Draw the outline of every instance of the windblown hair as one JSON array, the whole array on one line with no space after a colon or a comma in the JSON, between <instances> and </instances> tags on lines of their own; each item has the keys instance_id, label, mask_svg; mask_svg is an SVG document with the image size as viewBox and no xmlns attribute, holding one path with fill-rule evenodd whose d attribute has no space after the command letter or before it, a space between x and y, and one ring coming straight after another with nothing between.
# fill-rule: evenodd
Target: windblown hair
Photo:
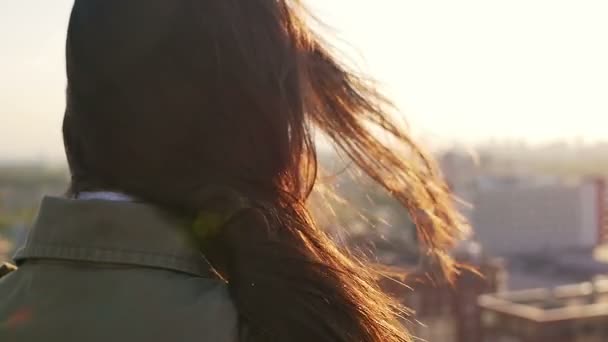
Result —
<instances>
[{"instance_id":1,"label":"windblown hair","mask_svg":"<svg viewBox=\"0 0 608 342\"><path fill-rule=\"evenodd\" d=\"M306 23L306 12L298 0L76 0L70 22L67 45L68 100L64 124L64 141L72 176L71 193L99 189L121 191L193 219L193 226L202 212L220 212L226 218L214 234L198 235L201 249L227 284L238 311L245 341L381 342L412 341L399 321L404 310L377 287L377 271L338 247L309 215L305 204L317 180L317 161L313 136L320 130L346 156L408 209L417 226L425 252L439 262L448 274L455 270L445 252L461 232L462 222L454 208L447 188L432 161L388 112L393 107L370 82L350 71L336 59ZM391 143L379 139L379 133L390 136Z\"/></svg>"}]
</instances>

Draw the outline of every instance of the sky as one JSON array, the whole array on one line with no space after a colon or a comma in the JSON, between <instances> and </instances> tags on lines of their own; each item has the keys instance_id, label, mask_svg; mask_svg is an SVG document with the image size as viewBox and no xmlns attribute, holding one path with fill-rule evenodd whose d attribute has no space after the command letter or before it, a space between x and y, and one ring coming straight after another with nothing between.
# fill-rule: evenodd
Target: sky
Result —
<instances>
[{"instance_id":1,"label":"sky","mask_svg":"<svg viewBox=\"0 0 608 342\"><path fill-rule=\"evenodd\" d=\"M581 137L590 141L608 139L608 0L423 0L308 0L310 8L330 27L322 32L341 50L340 55L365 73L378 80L381 87L397 104L414 131L430 144L462 143L470 144L491 139L522 139L535 143ZM64 104L64 39L72 0L0 0L0 160L63 160L60 130Z\"/></svg>"}]
</instances>

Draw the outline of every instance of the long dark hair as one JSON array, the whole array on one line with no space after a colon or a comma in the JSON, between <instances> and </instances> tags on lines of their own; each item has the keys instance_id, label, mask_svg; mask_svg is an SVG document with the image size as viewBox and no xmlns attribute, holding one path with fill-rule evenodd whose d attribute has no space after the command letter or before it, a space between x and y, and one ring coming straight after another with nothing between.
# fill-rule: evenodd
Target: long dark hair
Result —
<instances>
[{"instance_id":1,"label":"long dark hair","mask_svg":"<svg viewBox=\"0 0 608 342\"><path fill-rule=\"evenodd\" d=\"M451 204L450 196L432 161L386 112L392 106L366 79L349 71L334 58L317 35L307 26L305 12L298 0L76 0L71 18L67 44L68 97L64 126L64 140L72 176L71 193L97 189L121 191L192 218L193 226L215 225L197 234L202 249L222 279L226 281L249 338L254 341L355 341L376 342L411 341L399 321L403 309L377 286L377 272L337 246L314 222L305 206L317 178L317 162L313 135L317 130L324 134L338 149L402 203L416 223L426 252L450 272L454 269L444 251L460 233L460 219ZM390 143L377 137L388 135ZM221 213L212 218L205 213Z\"/></svg>"}]
</instances>

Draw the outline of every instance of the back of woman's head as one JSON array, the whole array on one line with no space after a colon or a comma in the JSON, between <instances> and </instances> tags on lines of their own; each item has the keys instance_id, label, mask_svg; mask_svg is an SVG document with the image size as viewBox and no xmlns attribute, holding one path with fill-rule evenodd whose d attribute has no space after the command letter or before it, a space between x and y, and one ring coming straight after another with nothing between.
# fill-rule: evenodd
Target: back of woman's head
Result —
<instances>
[{"instance_id":1,"label":"back of woman's head","mask_svg":"<svg viewBox=\"0 0 608 342\"><path fill-rule=\"evenodd\" d=\"M228 285L241 319L253 341L405 341L409 339L397 320L402 310L378 289L373 271L335 246L323 232L316 228L304 205L315 182L317 168L312 129L318 129L374 180L382 185L409 210L429 254L436 257L450 272L450 264L442 252L458 234L459 217L451 207L449 195L431 163L404 131L383 112L389 104L371 86L340 65L306 26L297 0L76 0L71 18L67 46L68 102L64 124L64 139L72 176L72 192L101 189L123 191L141 199L192 217L193 226L197 227L202 250ZM386 145L376 137L381 130L391 135L394 145ZM219 213L221 220L209 219L208 212Z\"/></svg>"}]
</instances>

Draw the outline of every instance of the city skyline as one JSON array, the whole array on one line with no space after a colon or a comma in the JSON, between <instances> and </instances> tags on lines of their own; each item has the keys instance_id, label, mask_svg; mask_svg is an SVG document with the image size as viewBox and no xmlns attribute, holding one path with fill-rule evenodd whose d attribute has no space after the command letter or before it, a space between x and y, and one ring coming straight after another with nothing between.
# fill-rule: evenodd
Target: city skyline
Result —
<instances>
[{"instance_id":1,"label":"city skyline","mask_svg":"<svg viewBox=\"0 0 608 342\"><path fill-rule=\"evenodd\" d=\"M603 140L608 114L608 47L605 43L608 30L608 4L604 1L581 1L517 0L506 2L467 0L458 2L440 1L380 0L376 1L308 0L309 4L318 17L333 28L340 40L332 40L347 58L381 83L383 88L395 101L418 135L433 143L448 141L471 143L494 137L501 139L520 138L533 142L580 137L590 140ZM0 2L0 99L0 160L39 159L62 160L60 126L64 103L64 74L63 47L71 0L30 0L23 2Z\"/></svg>"}]
</instances>

